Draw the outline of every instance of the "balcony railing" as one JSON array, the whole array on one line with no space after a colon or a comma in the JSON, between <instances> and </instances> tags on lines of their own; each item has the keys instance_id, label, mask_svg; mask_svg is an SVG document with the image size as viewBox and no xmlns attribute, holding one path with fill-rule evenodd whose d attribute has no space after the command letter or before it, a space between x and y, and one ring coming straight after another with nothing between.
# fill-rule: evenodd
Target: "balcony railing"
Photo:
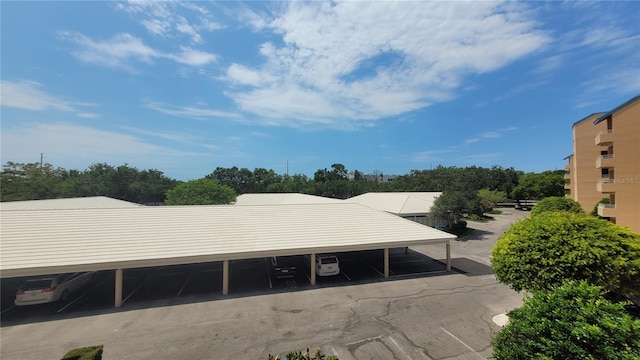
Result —
<instances>
[{"instance_id":1,"label":"balcony railing","mask_svg":"<svg viewBox=\"0 0 640 360\"><path fill-rule=\"evenodd\" d=\"M610 153L612 154L603 154L599 156L596 160L596 168L606 168L613 167L613 164L614 154Z\"/></svg>"},{"instance_id":2,"label":"balcony railing","mask_svg":"<svg viewBox=\"0 0 640 360\"><path fill-rule=\"evenodd\" d=\"M595 144L598 145L602 145L610 143L612 143L614 139L613 134L613 129L610 129L602 131L596 135L595 140Z\"/></svg>"},{"instance_id":3,"label":"balcony railing","mask_svg":"<svg viewBox=\"0 0 640 360\"><path fill-rule=\"evenodd\" d=\"M597 190L598 192L607 193L614 192L615 186L615 179L611 178L603 178L597 181Z\"/></svg>"},{"instance_id":4,"label":"balcony railing","mask_svg":"<svg viewBox=\"0 0 640 360\"><path fill-rule=\"evenodd\" d=\"M599 216L604 217L615 217L615 204L604 204L600 203L602 204L598 204L597 212Z\"/></svg>"}]
</instances>

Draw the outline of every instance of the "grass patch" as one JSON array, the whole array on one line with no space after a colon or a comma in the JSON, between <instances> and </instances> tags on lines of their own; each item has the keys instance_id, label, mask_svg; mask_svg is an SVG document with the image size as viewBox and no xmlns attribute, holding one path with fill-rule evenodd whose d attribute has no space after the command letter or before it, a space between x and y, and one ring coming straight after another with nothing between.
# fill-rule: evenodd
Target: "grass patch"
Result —
<instances>
[{"instance_id":1,"label":"grass patch","mask_svg":"<svg viewBox=\"0 0 640 360\"><path fill-rule=\"evenodd\" d=\"M485 215L481 216L475 215L470 215L466 217L465 216L465 220L470 221L484 223L494 220L494 218L490 216Z\"/></svg>"},{"instance_id":2,"label":"grass patch","mask_svg":"<svg viewBox=\"0 0 640 360\"><path fill-rule=\"evenodd\" d=\"M494 209L490 211L489 210L488 214L496 215L504 213L502 211L497 209Z\"/></svg>"}]
</instances>

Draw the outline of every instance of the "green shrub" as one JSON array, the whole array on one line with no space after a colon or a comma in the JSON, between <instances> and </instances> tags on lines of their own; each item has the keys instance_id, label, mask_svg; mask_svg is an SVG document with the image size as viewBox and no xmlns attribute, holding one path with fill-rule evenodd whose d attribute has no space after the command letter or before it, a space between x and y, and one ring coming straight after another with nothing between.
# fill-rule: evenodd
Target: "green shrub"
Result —
<instances>
[{"instance_id":1,"label":"green shrub","mask_svg":"<svg viewBox=\"0 0 640 360\"><path fill-rule=\"evenodd\" d=\"M619 290L626 295L640 294L640 235L633 233L628 229L585 214L575 214L564 212L549 212L514 223L498 240L492 252L491 263L498 280L509 285L516 290L544 290L560 285L565 279L584 280L591 284L601 286L608 290Z\"/></svg>"},{"instance_id":2,"label":"green shrub","mask_svg":"<svg viewBox=\"0 0 640 360\"><path fill-rule=\"evenodd\" d=\"M307 349L306 354L300 351L294 352L290 352L284 355L275 355L268 354L268 360L328 360L338 360L338 357L334 355L328 356L319 349L312 356L309 352L309 349Z\"/></svg>"},{"instance_id":3,"label":"green shrub","mask_svg":"<svg viewBox=\"0 0 640 360\"><path fill-rule=\"evenodd\" d=\"M495 337L492 342L494 353L493 357L498 360L545 359L640 359L640 320L632 318L624 309L624 304L610 302L602 297L603 291L598 287L589 285L585 282L569 282L549 292L535 291L532 297L526 298L523 306L509 313L509 322Z\"/></svg>"},{"instance_id":4,"label":"green shrub","mask_svg":"<svg viewBox=\"0 0 640 360\"><path fill-rule=\"evenodd\" d=\"M66 353L61 360L101 360L103 351L103 345L95 345L97 346L92 346L74 349Z\"/></svg>"},{"instance_id":5,"label":"green shrub","mask_svg":"<svg viewBox=\"0 0 640 360\"><path fill-rule=\"evenodd\" d=\"M548 197L541 200L532 208L531 212L531 216L533 217L545 212L550 212L563 211L575 213L583 213L584 211L579 203L571 199L564 197Z\"/></svg>"}]
</instances>

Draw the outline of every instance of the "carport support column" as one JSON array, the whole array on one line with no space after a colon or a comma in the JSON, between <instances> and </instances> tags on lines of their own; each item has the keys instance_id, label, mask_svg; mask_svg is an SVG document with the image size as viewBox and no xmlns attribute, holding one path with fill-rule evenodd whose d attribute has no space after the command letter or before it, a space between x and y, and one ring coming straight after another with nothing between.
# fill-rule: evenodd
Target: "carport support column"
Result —
<instances>
[{"instance_id":1,"label":"carport support column","mask_svg":"<svg viewBox=\"0 0 640 360\"><path fill-rule=\"evenodd\" d=\"M316 260L315 253L310 255L310 264L311 270L310 268L311 278L311 285L315 285L316 283Z\"/></svg>"},{"instance_id":2,"label":"carport support column","mask_svg":"<svg viewBox=\"0 0 640 360\"><path fill-rule=\"evenodd\" d=\"M228 294L229 284L229 260L224 260L223 263L223 291L222 289L223 295L227 295Z\"/></svg>"},{"instance_id":3,"label":"carport support column","mask_svg":"<svg viewBox=\"0 0 640 360\"><path fill-rule=\"evenodd\" d=\"M123 277L123 269L116 269L115 278L115 307L117 308L121 307L122 303L122 299Z\"/></svg>"},{"instance_id":4,"label":"carport support column","mask_svg":"<svg viewBox=\"0 0 640 360\"><path fill-rule=\"evenodd\" d=\"M384 277L387 278L389 277L389 248L384 248Z\"/></svg>"},{"instance_id":5,"label":"carport support column","mask_svg":"<svg viewBox=\"0 0 640 360\"><path fill-rule=\"evenodd\" d=\"M447 271L451 271L451 247L450 240L448 240L446 244L446 253L447 267Z\"/></svg>"}]
</instances>

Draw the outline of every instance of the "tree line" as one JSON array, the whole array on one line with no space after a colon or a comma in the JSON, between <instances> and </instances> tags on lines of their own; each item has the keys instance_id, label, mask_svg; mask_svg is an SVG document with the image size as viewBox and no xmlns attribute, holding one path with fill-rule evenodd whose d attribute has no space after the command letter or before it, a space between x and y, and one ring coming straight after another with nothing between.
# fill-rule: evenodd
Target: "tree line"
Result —
<instances>
[{"instance_id":1,"label":"tree line","mask_svg":"<svg viewBox=\"0 0 640 360\"><path fill-rule=\"evenodd\" d=\"M440 198L442 211L460 213L481 213L500 198L539 199L549 196L562 196L564 192L563 171L547 171L540 173L526 173L514 169L496 166L489 168L475 167L447 167L441 166L427 170L414 170L407 174L398 176L387 182L368 180L358 169L350 173L343 164L337 163L328 168L318 169L311 178L303 174L285 175L263 168L250 169L234 167L218 167L200 180L213 180L213 186L193 185L167 177L162 171L154 169L142 170L126 165L114 166L104 163L91 164L86 170L69 170L48 164L7 162L0 173L0 201L11 201L94 196L105 196L142 204L160 204L166 202L168 192L181 184L182 188L192 186L214 192L224 192L224 196L211 196L226 199L245 193L300 193L341 199L345 199L368 192L405 192L414 191L445 192ZM175 194L172 203L180 203L179 195Z\"/></svg>"}]
</instances>

